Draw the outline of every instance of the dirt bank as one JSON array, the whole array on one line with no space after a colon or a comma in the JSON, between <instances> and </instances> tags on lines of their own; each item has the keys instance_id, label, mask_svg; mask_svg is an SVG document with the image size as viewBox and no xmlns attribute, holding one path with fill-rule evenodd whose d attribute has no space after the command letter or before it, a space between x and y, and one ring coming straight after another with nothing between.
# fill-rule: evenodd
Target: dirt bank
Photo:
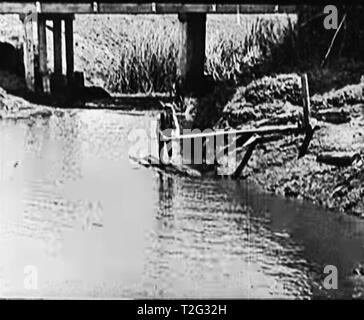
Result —
<instances>
[{"instance_id":1,"label":"dirt bank","mask_svg":"<svg viewBox=\"0 0 364 320\"><path fill-rule=\"evenodd\" d=\"M0 119L15 120L28 119L40 117L45 118L50 117L54 112L58 112L57 109L31 103L24 99L13 95L8 93L0 87Z\"/></svg>"},{"instance_id":2,"label":"dirt bank","mask_svg":"<svg viewBox=\"0 0 364 320\"><path fill-rule=\"evenodd\" d=\"M297 159L298 149L303 140L303 136L288 136L276 141L263 144L258 146L244 171L244 177L259 184L267 191L291 197L306 199L328 208L364 217L364 165L362 160L349 167L340 167L321 164L316 161L317 154L324 151L332 151L355 152L364 157L364 100L363 95L364 83L359 83L321 93L314 94L311 99L312 109L312 117L316 118L319 128L315 133L307 155L301 159ZM247 86L238 88L232 98L223 109L222 116L218 123L218 127L238 127L248 125L257 126L261 123L276 123L282 120L286 123L294 123L302 112L300 93L300 78L296 73L263 78L253 82ZM339 119L334 118L339 115Z\"/></svg>"}]
</instances>

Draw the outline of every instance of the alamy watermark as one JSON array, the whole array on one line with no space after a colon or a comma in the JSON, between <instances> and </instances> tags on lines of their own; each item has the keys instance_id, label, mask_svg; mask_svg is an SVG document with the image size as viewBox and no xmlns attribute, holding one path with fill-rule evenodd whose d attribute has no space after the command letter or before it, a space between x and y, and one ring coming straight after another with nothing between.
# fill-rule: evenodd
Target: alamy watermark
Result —
<instances>
[{"instance_id":1,"label":"alamy watermark","mask_svg":"<svg viewBox=\"0 0 364 320\"><path fill-rule=\"evenodd\" d=\"M338 289L338 271L336 266L332 265L326 265L323 270L324 274L327 274L323 281L323 287L328 290L337 289Z\"/></svg>"},{"instance_id":2,"label":"alamy watermark","mask_svg":"<svg viewBox=\"0 0 364 320\"><path fill-rule=\"evenodd\" d=\"M323 23L325 29L328 30L334 30L338 29L339 25L338 18L338 10L336 6L334 5L328 5L324 7L324 11L325 17Z\"/></svg>"},{"instance_id":3,"label":"alamy watermark","mask_svg":"<svg viewBox=\"0 0 364 320\"><path fill-rule=\"evenodd\" d=\"M227 171L230 168L235 168L241 152L237 144L239 136L233 133L219 132L212 129L199 130L199 129L182 129L180 136L174 136L171 129L162 130L160 134L155 134L155 129L151 128L149 131L145 129L140 128L131 130L128 135L128 140L131 144L128 155L132 158L142 159L152 155L149 159L151 164L168 163L172 160L174 165L201 165L199 164L214 165L217 167L217 174L233 174ZM225 168L223 173L220 169L220 166ZM162 148L158 149L161 142Z\"/></svg>"},{"instance_id":4,"label":"alamy watermark","mask_svg":"<svg viewBox=\"0 0 364 320\"><path fill-rule=\"evenodd\" d=\"M38 267L33 265L27 265L23 267L23 272L20 271L18 275L19 276L18 280L20 280L20 285L22 285L25 291L34 291L38 290L39 281L38 274ZM5 268L2 264L2 266L0 266L0 293L5 293L12 290L13 286L13 284L6 276Z\"/></svg>"}]
</instances>

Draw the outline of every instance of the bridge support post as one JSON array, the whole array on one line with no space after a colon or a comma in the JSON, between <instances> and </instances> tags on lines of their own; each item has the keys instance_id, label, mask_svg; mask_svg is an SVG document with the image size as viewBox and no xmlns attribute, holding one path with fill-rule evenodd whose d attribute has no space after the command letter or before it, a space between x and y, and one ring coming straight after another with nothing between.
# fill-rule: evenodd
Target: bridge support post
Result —
<instances>
[{"instance_id":1,"label":"bridge support post","mask_svg":"<svg viewBox=\"0 0 364 320\"><path fill-rule=\"evenodd\" d=\"M62 16L57 15L52 17L53 25L53 56L54 66L53 73L51 79L51 92L53 93L58 92L62 92L67 86L67 82L66 78L63 74L63 69L62 62L63 58L62 51Z\"/></svg>"},{"instance_id":2,"label":"bridge support post","mask_svg":"<svg viewBox=\"0 0 364 320\"><path fill-rule=\"evenodd\" d=\"M74 67L74 48L73 29L73 25L74 15L67 15L67 17L65 17L65 36L66 58L66 68L68 83L70 85L72 85L73 81Z\"/></svg>"},{"instance_id":3,"label":"bridge support post","mask_svg":"<svg viewBox=\"0 0 364 320\"><path fill-rule=\"evenodd\" d=\"M58 76L62 74L62 22L61 18L57 17L53 18L53 43L54 69L54 73Z\"/></svg>"},{"instance_id":4,"label":"bridge support post","mask_svg":"<svg viewBox=\"0 0 364 320\"><path fill-rule=\"evenodd\" d=\"M23 48L23 53L24 73L26 85L29 91L35 91L35 53L34 49L35 45L34 28L34 24L32 19L26 18L28 17L23 14L19 16L23 24L24 35Z\"/></svg>"},{"instance_id":5,"label":"bridge support post","mask_svg":"<svg viewBox=\"0 0 364 320\"><path fill-rule=\"evenodd\" d=\"M182 90L185 94L190 94L197 93L203 84L204 76L205 47L206 27L206 13L180 13L178 16L180 23L181 36L178 67L178 74L181 80Z\"/></svg>"},{"instance_id":6,"label":"bridge support post","mask_svg":"<svg viewBox=\"0 0 364 320\"><path fill-rule=\"evenodd\" d=\"M47 61L47 48L46 25L46 18L40 13L37 18L38 40L38 64L39 82L37 85L37 89L43 93L50 93L50 81L48 72Z\"/></svg>"},{"instance_id":7,"label":"bridge support post","mask_svg":"<svg viewBox=\"0 0 364 320\"><path fill-rule=\"evenodd\" d=\"M73 86L75 81L74 78L74 50L73 27L74 14L51 14L33 13L29 15L19 15L24 25L24 56L25 78L28 90L48 94L59 90L61 91L68 86ZM50 79L47 60L47 43L46 24L47 20L53 21L53 45L54 73ZM62 21L65 21L65 43L66 69L67 77L63 75L62 28ZM82 85L79 80L79 85Z\"/></svg>"}]
</instances>

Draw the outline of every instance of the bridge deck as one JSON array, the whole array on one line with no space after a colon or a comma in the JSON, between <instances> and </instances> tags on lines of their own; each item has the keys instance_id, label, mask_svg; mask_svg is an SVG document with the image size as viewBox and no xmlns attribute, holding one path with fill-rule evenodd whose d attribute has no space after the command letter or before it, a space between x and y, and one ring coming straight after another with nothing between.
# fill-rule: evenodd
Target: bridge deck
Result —
<instances>
[{"instance_id":1,"label":"bridge deck","mask_svg":"<svg viewBox=\"0 0 364 320\"><path fill-rule=\"evenodd\" d=\"M263 13L296 13L296 6L292 5L251 4L195 4L173 3L144 3L140 4L132 3L83 2L74 2L70 3L62 2L42 2L40 1L37 6L37 2L0 2L0 14L27 14L32 12L47 13L54 13L59 14L63 13L86 14L138 14L162 14L185 13L190 13L195 12L215 14L228 13L254 14Z\"/></svg>"}]
</instances>

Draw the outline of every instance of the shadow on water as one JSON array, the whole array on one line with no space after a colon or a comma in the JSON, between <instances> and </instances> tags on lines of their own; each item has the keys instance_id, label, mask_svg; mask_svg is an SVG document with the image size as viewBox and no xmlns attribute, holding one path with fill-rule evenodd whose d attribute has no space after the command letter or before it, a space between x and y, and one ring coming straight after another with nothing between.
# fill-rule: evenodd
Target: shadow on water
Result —
<instances>
[{"instance_id":1,"label":"shadow on water","mask_svg":"<svg viewBox=\"0 0 364 320\"><path fill-rule=\"evenodd\" d=\"M330 212L305 201L293 200L261 193L256 187L243 184L238 186L234 186L231 195L235 201L240 201L252 209L252 218L260 220L267 218L265 225L270 235L277 241L286 246L292 244L299 249L294 252L305 259L311 276L318 286L313 287L313 297L319 298L326 297L346 298L353 297L361 297L362 278L353 276L353 269L364 261L364 252L363 248L364 238L364 221L341 213ZM320 286L327 275L323 271L326 265L336 266L338 270L338 290L325 290ZM296 266L297 260L293 257L287 265Z\"/></svg>"},{"instance_id":2,"label":"shadow on water","mask_svg":"<svg viewBox=\"0 0 364 320\"><path fill-rule=\"evenodd\" d=\"M361 297L361 276L352 276L352 269L363 260L364 229L363 222L355 218L328 212L307 203L283 199L265 194L249 184L219 179L195 179L167 176L137 166L129 161L128 154L132 146L139 142L129 135L136 129L149 129L154 116L152 112L138 117L113 111L82 111L68 110L63 115L31 122L0 122L0 279L3 285L0 293L5 296L96 297L181 298L185 297L218 298L249 298L280 297L284 298ZM323 269L328 263L337 266L339 273L339 289L329 291L322 288ZM37 266L39 283L36 291L24 290L24 267L28 265Z\"/></svg>"}]
</instances>

